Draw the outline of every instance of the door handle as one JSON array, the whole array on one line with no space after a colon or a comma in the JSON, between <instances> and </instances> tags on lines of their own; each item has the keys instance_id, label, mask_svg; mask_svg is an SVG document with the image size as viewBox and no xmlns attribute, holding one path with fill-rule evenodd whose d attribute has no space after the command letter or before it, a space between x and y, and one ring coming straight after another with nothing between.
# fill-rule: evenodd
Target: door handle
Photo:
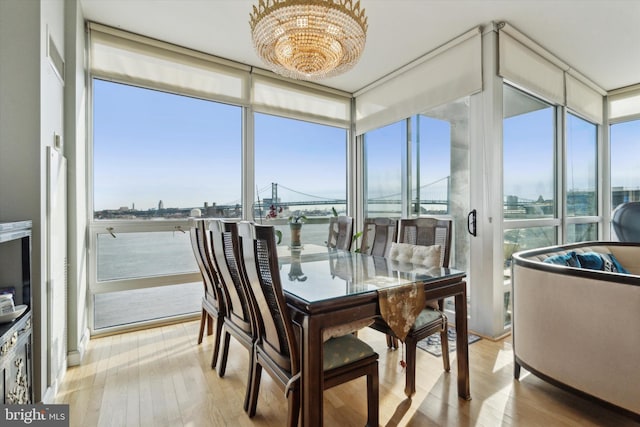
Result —
<instances>
[{"instance_id":1,"label":"door handle","mask_svg":"<svg viewBox=\"0 0 640 427\"><path fill-rule=\"evenodd\" d=\"M469 212L467 220L467 224L468 232L475 237L476 235L477 237L477 211L478 210L474 209L470 212Z\"/></svg>"}]
</instances>

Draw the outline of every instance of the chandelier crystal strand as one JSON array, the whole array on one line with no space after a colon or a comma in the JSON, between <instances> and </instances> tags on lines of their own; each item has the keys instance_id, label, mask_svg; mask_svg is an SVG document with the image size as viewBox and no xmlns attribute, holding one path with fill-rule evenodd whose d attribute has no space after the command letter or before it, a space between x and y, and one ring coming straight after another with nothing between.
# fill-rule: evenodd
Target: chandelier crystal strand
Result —
<instances>
[{"instance_id":1,"label":"chandelier crystal strand","mask_svg":"<svg viewBox=\"0 0 640 427\"><path fill-rule=\"evenodd\" d=\"M250 24L254 46L258 54L272 71L287 77L305 80L315 80L335 76L348 70L356 64L364 48L367 28L367 19L359 1L354 3L350 0L259 0L258 7L254 6L250 18Z\"/></svg>"}]
</instances>

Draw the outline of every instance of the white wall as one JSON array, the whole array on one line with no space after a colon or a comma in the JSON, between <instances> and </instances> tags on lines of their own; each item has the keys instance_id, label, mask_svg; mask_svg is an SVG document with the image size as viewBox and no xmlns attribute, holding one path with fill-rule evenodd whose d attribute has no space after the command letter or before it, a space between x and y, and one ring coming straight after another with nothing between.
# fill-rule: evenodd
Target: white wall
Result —
<instances>
[{"instance_id":1,"label":"white wall","mask_svg":"<svg viewBox=\"0 0 640 427\"><path fill-rule=\"evenodd\" d=\"M40 382L46 369L46 364L42 365L42 356L47 357L42 346L46 331L46 312L41 311L44 305L41 297L44 287L44 257L43 231L43 159L41 147L40 72L40 3L36 1L10 1L0 1L0 94L0 189L0 220L10 220L29 219L33 221L32 244L32 289L34 344L34 387L35 399L39 400L46 385Z\"/></svg>"},{"instance_id":2,"label":"white wall","mask_svg":"<svg viewBox=\"0 0 640 427\"><path fill-rule=\"evenodd\" d=\"M40 343L46 349L35 360L47 367L46 376L43 368L39 379L41 384L41 399L46 402L52 402L60 382L66 370L66 315L61 316L61 311L66 314L66 288L65 267L66 254L55 253L59 251L66 252L66 227L64 216L67 206L59 206L51 213L47 211L47 196L49 191L53 194L62 194L62 198L56 197L62 205L67 203L64 197L67 188L55 188L66 184L66 178L55 182L53 189L48 183L48 179L53 179L47 171L47 147L54 146L54 136L59 135L64 144L65 136L63 131L64 77L57 74L49 58L49 38L54 43L62 57L65 57L64 46L64 0L41 0L40 29L40 55L41 83L40 106L41 128L41 158L46 159L40 168L45 179L43 189L45 212L43 220L43 230L47 226L43 241L47 243L43 248L43 285L47 288L41 297L42 317L47 316L47 329L42 329ZM54 221L55 216L61 219Z\"/></svg>"},{"instance_id":3,"label":"white wall","mask_svg":"<svg viewBox=\"0 0 640 427\"><path fill-rule=\"evenodd\" d=\"M64 55L64 0L23 1L19 0L1 0L0 5L0 110L0 221L30 219L33 223L32 256L33 323L34 339L33 353L34 369L34 393L36 402L43 400L48 392L48 377L58 377L59 373L54 370L49 372L47 347L48 343L47 276L48 269L47 236L51 235L47 227L46 215L47 179L46 159L47 147L52 145L54 132L63 137L63 85L52 69L46 57L47 36L49 32L61 52ZM65 337L51 337L60 341Z\"/></svg>"}]
</instances>

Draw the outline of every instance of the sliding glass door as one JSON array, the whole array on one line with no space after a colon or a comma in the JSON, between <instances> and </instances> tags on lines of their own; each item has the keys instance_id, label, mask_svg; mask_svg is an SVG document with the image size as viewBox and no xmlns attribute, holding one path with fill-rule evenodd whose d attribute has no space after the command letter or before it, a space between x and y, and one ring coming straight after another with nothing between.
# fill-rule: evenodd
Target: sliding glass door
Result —
<instances>
[{"instance_id":1,"label":"sliding glass door","mask_svg":"<svg viewBox=\"0 0 640 427\"><path fill-rule=\"evenodd\" d=\"M364 134L364 217L414 218L424 216L450 217L454 221L452 250L450 267L469 272L470 242L467 230L467 218L470 210L469 99L464 98ZM468 277L469 285L473 278Z\"/></svg>"}]
</instances>

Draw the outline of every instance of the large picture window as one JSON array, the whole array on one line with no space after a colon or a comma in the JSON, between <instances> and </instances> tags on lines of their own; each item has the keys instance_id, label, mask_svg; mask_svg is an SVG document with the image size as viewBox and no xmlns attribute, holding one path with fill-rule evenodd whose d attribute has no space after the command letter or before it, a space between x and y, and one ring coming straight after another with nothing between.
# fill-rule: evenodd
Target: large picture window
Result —
<instances>
[{"instance_id":1,"label":"large picture window","mask_svg":"<svg viewBox=\"0 0 640 427\"><path fill-rule=\"evenodd\" d=\"M91 327L95 331L175 316L186 316L199 312L202 296L202 285L188 235L190 217L212 217L241 218L242 146L242 108L211 101L97 79L93 79L93 177L93 220L91 226L90 285L93 321Z\"/></svg>"},{"instance_id":2,"label":"large picture window","mask_svg":"<svg viewBox=\"0 0 640 427\"><path fill-rule=\"evenodd\" d=\"M558 240L558 228L559 224L556 200L557 189L556 156L556 107L508 85L503 85L503 215L504 293L503 320L506 329L511 323L511 262L512 254L518 251L556 244Z\"/></svg>"},{"instance_id":3,"label":"large picture window","mask_svg":"<svg viewBox=\"0 0 640 427\"><path fill-rule=\"evenodd\" d=\"M553 106L531 95L505 84L503 88L503 155L504 221L503 225L504 267L504 320L506 326L511 322L510 293L511 256L514 252L565 243L597 240L599 235L598 190L598 126L560 107ZM564 113L563 121L560 113Z\"/></svg>"},{"instance_id":4,"label":"large picture window","mask_svg":"<svg viewBox=\"0 0 640 427\"><path fill-rule=\"evenodd\" d=\"M282 244L290 244L290 229L288 225L288 219L293 216L305 216L304 223L301 233L301 243L325 246L327 241L329 217L335 214L346 215L347 211L346 199L347 167L347 129L313 123L260 113L256 113L254 117L255 163L255 180L257 192L257 199L253 215L254 221L272 224L282 232Z\"/></svg>"},{"instance_id":5,"label":"large picture window","mask_svg":"<svg viewBox=\"0 0 640 427\"><path fill-rule=\"evenodd\" d=\"M207 216L241 217L241 108L204 100L95 79L93 91L93 139L94 219L138 219L190 217L192 209L198 209Z\"/></svg>"}]
</instances>

